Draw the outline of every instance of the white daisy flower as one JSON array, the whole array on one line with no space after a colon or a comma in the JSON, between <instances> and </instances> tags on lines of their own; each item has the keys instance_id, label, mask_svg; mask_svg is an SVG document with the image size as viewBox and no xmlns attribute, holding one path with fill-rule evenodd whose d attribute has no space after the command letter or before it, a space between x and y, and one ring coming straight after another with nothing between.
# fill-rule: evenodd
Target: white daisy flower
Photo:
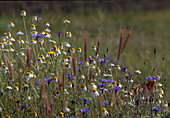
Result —
<instances>
[{"instance_id":1,"label":"white daisy flower","mask_svg":"<svg viewBox=\"0 0 170 118\"><path fill-rule=\"evenodd\" d=\"M116 65L116 70L121 70L120 66L118 65Z\"/></svg>"},{"instance_id":2,"label":"white daisy flower","mask_svg":"<svg viewBox=\"0 0 170 118\"><path fill-rule=\"evenodd\" d=\"M81 91L82 92L87 91L87 88L85 84L82 84L80 89Z\"/></svg>"},{"instance_id":3,"label":"white daisy flower","mask_svg":"<svg viewBox=\"0 0 170 118\"><path fill-rule=\"evenodd\" d=\"M15 27L15 24L13 22L9 22L8 27Z\"/></svg>"},{"instance_id":4,"label":"white daisy flower","mask_svg":"<svg viewBox=\"0 0 170 118\"><path fill-rule=\"evenodd\" d=\"M4 44L2 43L0 43L0 48L4 48Z\"/></svg>"},{"instance_id":5,"label":"white daisy flower","mask_svg":"<svg viewBox=\"0 0 170 118\"><path fill-rule=\"evenodd\" d=\"M90 91L92 97L100 96L99 95L99 94L97 90L98 89L91 89L91 93Z\"/></svg>"},{"instance_id":6,"label":"white daisy flower","mask_svg":"<svg viewBox=\"0 0 170 118\"><path fill-rule=\"evenodd\" d=\"M24 56L26 55L21 51L18 53L17 54L17 55Z\"/></svg>"},{"instance_id":7,"label":"white daisy flower","mask_svg":"<svg viewBox=\"0 0 170 118\"><path fill-rule=\"evenodd\" d=\"M7 40L12 41L14 42L16 40L12 37L9 37L10 38Z\"/></svg>"},{"instance_id":8,"label":"white daisy flower","mask_svg":"<svg viewBox=\"0 0 170 118\"><path fill-rule=\"evenodd\" d=\"M45 27L49 27L51 25L47 22L45 25Z\"/></svg>"},{"instance_id":9,"label":"white daisy flower","mask_svg":"<svg viewBox=\"0 0 170 118\"><path fill-rule=\"evenodd\" d=\"M91 89L96 89L97 87L94 83L90 83L90 85L88 85L88 88Z\"/></svg>"},{"instance_id":10,"label":"white daisy flower","mask_svg":"<svg viewBox=\"0 0 170 118\"><path fill-rule=\"evenodd\" d=\"M28 94L26 97L26 100L30 100L31 98Z\"/></svg>"},{"instance_id":11,"label":"white daisy flower","mask_svg":"<svg viewBox=\"0 0 170 118\"><path fill-rule=\"evenodd\" d=\"M18 35L22 35L25 34L21 31L19 31L15 34Z\"/></svg>"},{"instance_id":12,"label":"white daisy flower","mask_svg":"<svg viewBox=\"0 0 170 118\"><path fill-rule=\"evenodd\" d=\"M70 44L68 42L64 42L64 46L66 47L70 47Z\"/></svg>"},{"instance_id":13,"label":"white daisy flower","mask_svg":"<svg viewBox=\"0 0 170 118\"><path fill-rule=\"evenodd\" d=\"M81 53L81 49L80 46L77 50L77 52Z\"/></svg>"},{"instance_id":14,"label":"white daisy flower","mask_svg":"<svg viewBox=\"0 0 170 118\"><path fill-rule=\"evenodd\" d=\"M24 10L21 11L21 16L26 16L26 11Z\"/></svg>"},{"instance_id":15,"label":"white daisy flower","mask_svg":"<svg viewBox=\"0 0 170 118\"><path fill-rule=\"evenodd\" d=\"M30 40L32 41L28 44L36 44L38 42L34 40Z\"/></svg>"},{"instance_id":16,"label":"white daisy flower","mask_svg":"<svg viewBox=\"0 0 170 118\"><path fill-rule=\"evenodd\" d=\"M52 31L48 28L47 27L44 31L48 33L50 33Z\"/></svg>"},{"instance_id":17,"label":"white daisy flower","mask_svg":"<svg viewBox=\"0 0 170 118\"><path fill-rule=\"evenodd\" d=\"M65 25L66 23L70 24L70 21L68 20L64 20Z\"/></svg>"},{"instance_id":18,"label":"white daisy flower","mask_svg":"<svg viewBox=\"0 0 170 118\"><path fill-rule=\"evenodd\" d=\"M63 112L68 113L70 112L70 109L68 107L64 107L66 108L63 108Z\"/></svg>"},{"instance_id":19,"label":"white daisy flower","mask_svg":"<svg viewBox=\"0 0 170 118\"><path fill-rule=\"evenodd\" d=\"M68 82L66 86L66 88L72 88L72 83L70 82Z\"/></svg>"},{"instance_id":20,"label":"white daisy flower","mask_svg":"<svg viewBox=\"0 0 170 118\"><path fill-rule=\"evenodd\" d=\"M67 36L67 37L71 37L72 36L71 32L66 32Z\"/></svg>"},{"instance_id":21,"label":"white daisy flower","mask_svg":"<svg viewBox=\"0 0 170 118\"><path fill-rule=\"evenodd\" d=\"M135 70L136 73L141 74L141 71L139 70Z\"/></svg>"},{"instance_id":22,"label":"white daisy flower","mask_svg":"<svg viewBox=\"0 0 170 118\"><path fill-rule=\"evenodd\" d=\"M106 108L101 109L103 110L103 115L104 117L108 115L109 114L107 110L106 109Z\"/></svg>"},{"instance_id":23,"label":"white daisy flower","mask_svg":"<svg viewBox=\"0 0 170 118\"><path fill-rule=\"evenodd\" d=\"M43 64L42 58L38 58L37 64Z\"/></svg>"}]
</instances>

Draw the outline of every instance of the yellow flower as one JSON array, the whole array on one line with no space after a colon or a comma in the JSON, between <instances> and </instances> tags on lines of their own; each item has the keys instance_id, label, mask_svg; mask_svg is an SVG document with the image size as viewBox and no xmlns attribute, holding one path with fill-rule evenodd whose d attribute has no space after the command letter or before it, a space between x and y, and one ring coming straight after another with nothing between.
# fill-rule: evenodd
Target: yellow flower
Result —
<instances>
[{"instance_id":1,"label":"yellow flower","mask_svg":"<svg viewBox=\"0 0 170 118\"><path fill-rule=\"evenodd\" d=\"M24 10L21 11L21 16L26 16L26 11Z\"/></svg>"},{"instance_id":2,"label":"yellow flower","mask_svg":"<svg viewBox=\"0 0 170 118\"><path fill-rule=\"evenodd\" d=\"M50 51L50 52L47 53L50 54L52 55L56 53L54 51Z\"/></svg>"}]
</instances>

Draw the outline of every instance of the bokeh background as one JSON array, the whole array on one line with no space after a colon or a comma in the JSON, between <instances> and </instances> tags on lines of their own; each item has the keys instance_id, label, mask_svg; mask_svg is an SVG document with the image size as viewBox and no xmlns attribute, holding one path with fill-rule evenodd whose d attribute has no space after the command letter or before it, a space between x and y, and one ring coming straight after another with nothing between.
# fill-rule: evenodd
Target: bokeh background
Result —
<instances>
[{"instance_id":1,"label":"bokeh background","mask_svg":"<svg viewBox=\"0 0 170 118\"><path fill-rule=\"evenodd\" d=\"M139 79L143 79L145 76L152 75L154 64L154 49L157 49L155 68L154 74L159 74L162 78L161 82L164 83L164 77L169 81L170 75L170 1L168 0L125 0L107 1L103 0L93 1L73 1L75 0L66 2L62 1L48 1L50 2L42 1L31 2L27 1L23 2L0 1L0 35L3 36L3 33L9 31L7 25L10 21L14 22L16 26L14 32L18 30L24 30L22 19L20 15L20 11L24 9L27 13L26 21L28 30L30 31L31 23L32 16L39 15L42 19L39 25L40 25L40 29L44 29L45 22L49 22L51 24L50 28L52 31L53 40L57 35L54 33L64 30L63 20L67 19L71 21L68 30L71 31L73 36L71 40L73 47L83 47L83 35L86 33L88 36L88 43L89 47L97 44L98 37L102 37L101 53L99 54L103 55L107 48L109 49L109 54L113 55L113 59L116 59L118 49L120 33L120 29L124 29L126 36L130 30L134 32L121 58L122 66L127 66L129 71L133 71L136 69L140 69L143 75ZM168 82L168 92L170 89L170 85ZM90 47L87 53L91 54ZM163 62L163 58L165 59Z\"/></svg>"}]
</instances>

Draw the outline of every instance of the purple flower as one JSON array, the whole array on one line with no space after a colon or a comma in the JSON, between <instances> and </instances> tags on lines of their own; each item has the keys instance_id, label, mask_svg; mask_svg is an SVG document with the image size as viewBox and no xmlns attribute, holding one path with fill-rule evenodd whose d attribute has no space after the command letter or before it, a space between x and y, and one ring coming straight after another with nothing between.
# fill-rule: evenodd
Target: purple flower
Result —
<instances>
[{"instance_id":1,"label":"purple flower","mask_svg":"<svg viewBox=\"0 0 170 118\"><path fill-rule=\"evenodd\" d=\"M104 58L100 58L97 60L101 63L106 63L110 60L108 59L105 60Z\"/></svg>"},{"instance_id":2,"label":"purple flower","mask_svg":"<svg viewBox=\"0 0 170 118\"><path fill-rule=\"evenodd\" d=\"M105 79L100 80L103 82L107 82L109 80Z\"/></svg>"},{"instance_id":3,"label":"purple flower","mask_svg":"<svg viewBox=\"0 0 170 118\"><path fill-rule=\"evenodd\" d=\"M35 81L35 85L37 86L40 82L41 81Z\"/></svg>"},{"instance_id":4,"label":"purple flower","mask_svg":"<svg viewBox=\"0 0 170 118\"><path fill-rule=\"evenodd\" d=\"M110 79L106 80L111 83L114 82Z\"/></svg>"},{"instance_id":5,"label":"purple flower","mask_svg":"<svg viewBox=\"0 0 170 118\"><path fill-rule=\"evenodd\" d=\"M49 79L50 78L44 78L44 81L49 82L53 81L53 78Z\"/></svg>"},{"instance_id":6,"label":"purple flower","mask_svg":"<svg viewBox=\"0 0 170 118\"><path fill-rule=\"evenodd\" d=\"M102 87L106 86L106 84L104 83L98 83L98 85Z\"/></svg>"},{"instance_id":7,"label":"purple flower","mask_svg":"<svg viewBox=\"0 0 170 118\"><path fill-rule=\"evenodd\" d=\"M81 108L80 111L84 113L89 112L91 111L87 108Z\"/></svg>"},{"instance_id":8,"label":"purple flower","mask_svg":"<svg viewBox=\"0 0 170 118\"><path fill-rule=\"evenodd\" d=\"M81 65L85 63L82 61L80 62L76 62L76 64L80 66Z\"/></svg>"},{"instance_id":9,"label":"purple flower","mask_svg":"<svg viewBox=\"0 0 170 118\"><path fill-rule=\"evenodd\" d=\"M149 75L150 76L143 78L147 80L148 79L152 80L152 77Z\"/></svg>"},{"instance_id":10,"label":"purple flower","mask_svg":"<svg viewBox=\"0 0 170 118\"><path fill-rule=\"evenodd\" d=\"M109 100L108 102L104 101L103 104L104 106L109 105L110 105L111 102Z\"/></svg>"},{"instance_id":11,"label":"purple flower","mask_svg":"<svg viewBox=\"0 0 170 118\"><path fill-rule=\"evenodd\" d=\"M123 67L121 70L121 71L126 73L127 71L127 67Z\"/></svg>"},{"instance_id":12,"label":"purple flower","mask_svg":"<svg viewBox=\"0 0 170 118\"><path fill-rule=\"evenodd\" d=\"M117 91L122 89L120 88L122 87L117 86L113 86L113 89Z\"/></svg>"},{"instance_id":13,"label":"purple flower","mask_svg":"<svg viewBox=\"0 0 170 118\"><path fill-rule=\"evenodd\" d=\"M56 32L56 34L58 34L59 39L61 35L61 32Z\"/></svg>"},{"instance_id":14,"label":"purple flower","mask_svg":"<svg viewBox=\"0 0 170 118\"><path fill-rule=\"evenodd\" d=\"M87 103L91 101L92 100L81 98L80 97L80 101L84 101L86 103L87 101Z\"/></svg>"},{"instance_id":15,"label":"purple flower","mask_svg":"<svg viewBox=\"0 0 170 118\"><path fill-rule=\"evenodd\" d=\"M44 35L41 33L37 33L37 35L33 34L32 33L32 37L35 37L37 40L40 36L41 37Z\"/></svg>"},{"instance_id":16,"label":"purple flower","mask_svg":"<svg viewBox=\"0 0 170 118\"><path fill-rule=\"evenodd\" d=\"M152 111L155 111L156 112L161 110L161 108L159 107L152 107Z\"/></svg>"},{"instance_id":17,"label":"purple flower","mask_svg":"<svg viewBox=\"0 0 170 118\"><path fill-rule=\"evenodd\" d=\"M75 76L70 74L65 74L65 77L72 78Z\"/></svg>"},{"instance_id":18,"label":"purple flower","mask_svg":"<svg viewBox=\"0 0 170 118\"><path fill-rule=\"evenodd\" d=\"M26 105L21 105L20 103L19 108L21 108L22 109L26 107Z\"/></svg>"}]
</instances>

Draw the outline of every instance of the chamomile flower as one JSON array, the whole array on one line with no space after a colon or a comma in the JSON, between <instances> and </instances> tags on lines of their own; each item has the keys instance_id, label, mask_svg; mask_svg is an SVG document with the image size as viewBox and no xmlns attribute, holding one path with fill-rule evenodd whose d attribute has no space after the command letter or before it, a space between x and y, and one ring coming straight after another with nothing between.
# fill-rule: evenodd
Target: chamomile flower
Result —
<instances>
[{"instance_id":1,"label":"chamomile flower","mask_svg":"<svg viewBox=\"0 0 170 118\"><path fill-rule=\"evenodd\" d=\"M40 55L40 57L42 60L46 60L45 59L44 55Z\"/></svg>"},{"instance_id":2,"label":"chamomile flower","mask_svg":"<svg viewBox=\"0 0 170 118\"><path fill-rule=\"evenodd\" d=\"M109 74L103 74L104 77L111 77L113 75Z\"/></svg>"},{"instance_id":3,"label":"chamomile flower","mask_svg":"<svg viewBox=\"0 0 170 118\"><path fill-rule=\"evenodd\" d=\"M81 91L82 92L87 91L87 88L85 84L82 84L80 89Z\"/></svg>"},{"instance_id":4,"label":"chamomile flower","mask_svg":"<svg viewBox=\"0 0 170 118\"><path fill-rule=\"evenodd\" d=\"M68 107L64 107L66 108L63 108L63 112L68 113L70 112L70 109Z\"/></svg>"},{"instance_id":5,"label":"chamomile flower","mask_svg":"<svg viewBox=\"0 0 170 118\"><path fill-rule=\"evenodd\" d=\"M6 89L8 90L12 90L12 87L11 86L7 86Z\"/></svg>"},{"instance_id":6,"label":"chamomile flower","mask_svg":"<svg viewBox=\"0 0 170 118\"><path fill-rule=\"evenodd\" d=\"M9 36L8 41L10 41L14 42L16 40L12 37L10 37Z\"/></svg>"},{"instance_id":7,"label":"chamomile flower","mask_svg":"<svg viewBox=\"0 0 170 118\"><path fill-rule=\"evenodd\" d=\"M31 78L33 78L33 74L32 74L29 72L27 72L25 76L27 81Z\"/></svg>"},{"instance_id":8,"label":"chamomile flower","mask_svg":"<svg viewBox=\"0 0 170 118\"><path fill-rule=\"evenodd\" d=\"M19 31L15 34L18 35L22 35L25 34L21 31Z\"/></svg>"},{"instance_id":9,"label":"chamomile flower","mask_svg":"<svg viewBox=\"0 0 170 118\"><path fill-rule=\"evenodd\" d=\"M45 27L49 27L51 25L47 22L46 21Z\"/></svg>"},{"instance_id":10,"label":"chamomile flower","mask_svg":"<svg viewBox=\"0 0 170 118\"><path fill-rule=\"evenodd\" d=\"M160 92L159 94L159 97L162 98L163 98L163 96Z\"/></svg>"},{"instance_id":11,"label":"chamomile flower","mask_svg":"<svg viewBox=\"0 0 170 118\"><path fill-rule=\"evenodd\" d=\"M19 90L18 86L14 86L14 91L19 91Z\"/></svg>"},{"instance_id":12,"label":"chamomile flower","mask_svg":"<svg viewBox=\"0 0 170 118\"><path fill-rule=\"evenodd\" d=\"M11 33L9 32L3 34L7 35L7 40L9 36L10 37L11 37Z\"/></svg>"},{"instance_id":13,"label":"chamomile flower","mask_svg":"<svg viewBox=\"0 0 170 118\"><path fill-rule=\"evenodd\" d=\"M53 81L58 82L58 78L56 76L55 78L54 76Z\"/></svg>"},{"instance_id":14,"label":"chamomile flower","mask_svg":"<svg viewBox=\"0 0 170 118\"><path fill-rule=\"evenodd\" d=\"M94 44L92 47L93 50L96 50L96 46Z\"/></svg>"},{"instance_id":15,"label":"chamomile flower","mask_svg":"<svg viewBox=\"0 0 170 118\"><path fill-rule=\"evenodd\" d=\"M69 95L68 91L66 90L68 89L64 89L64 94Z\"/></svg>"},{"instance_id":16,"label":"chamomile flower","mask_svg":"<svg viewBox=\"0 0 170 118\"><path fill-rule=\"evenodd\" d=\"M107 116L109 114L107 110L105 109L107 108L102 108L103 112L103 116Z\"/></svg>"},{"instance_id":17,"label":"chamomile flower","mask_svg":"<svg viewBox=\"0 0 170 118\"><path fill-rule=\"evenodd\" d=\"M90 83L90 85L88 85L88 88L91 89L96 89L97 87L94 83Z\"/></svg>"},{"instance_id":18,"label":"chamomile flower","mask_svg":"<svg viewBox=\"0 0 170 118\"><path fill-rule=\"evenodd\" d=\"M67 23L70 24L70 21L68 20L64 20L64 23L67 24Z\"/></svg>"},{"instance_id":19,"label":"chamomile flower","mask_svg":"<svg viewBox=\"0 0 170 118\"><path fill-rule=\"evenodd\" d=\"M23 88L28 88L30 86L24 82L23 83L22 89Z\"/></svg>"},{"instance_id":20,"label":"chamomile flower","mask_svg":"<svg viewBox=\"0 0 170 118\"><path fill-rule=\"evenodd\" d=\"M75 53L75 49L73 48L71 48L71 53Z\"/></svg>"},{"instance_id":21,"label":"chamomile flower","mask_svg":"<svg viewBox=\"0 0 170 118\"><path fill-rule=\"evenodd\" d=\"M72 36L71 32L66 32L67 36L67 37L71 37Z\"/></svg>"},{"instance_id":22,"label":"chamomile flower","mask_svg":"<svg viewBox=\"0 0 170 118\"><path fill-rule=\"evenodd\" d=\"M136 73L141 74L141 71L139 70L135 70Z\"/></svg>"},{"instance_id":23,"label":"chamomile flower","mask_svg":"<svg viewBox=\"0 0 170 118\"><path fill-rule=\"evenodd\" d=\"M47 27L44 31L48 33L50 33L52 31L48 28Z\"/></svg>"},{"instance_id":24,"label":"chamomile flower","mask_svg":"<svg viewBox=\"0 0 170 118\"><path fill-rule=\"evenodd\" d=\"M51 38L51 34L45 33L44 36L46 38Z\"/></svg>"},{"instance_id":25,"label":"chamomile flower","mask_svg":"<svg viewBox=\"0 0 170 118\"><path fill-rule=\"evenodd\" d=\"M38 17L36 16L32 16L32 20L35 21L39 20L38 19Z\"/></svg>"},{"instance_id":26,"label":"chamomile flower","mask_svg":"<svg viewBox=\"0 0 170 118\"><path fill-rule=\"evenodd\" d=\"M82 73L81 76L80 75L79 79L85 79L85 77Z\"/></svg>"},{"instance_id":27,"label":"chamomile flower","mask_svg":"<svg viewBox=\"0 0 170 118\"><path fill-rule=\"evenodd\" d=\"M85 66L89 66L89 62L87 60L85 63Z\"/></svg>"},{"instance_id":28,"label":"chamomile flower","mask_svg":"<svg viewBox=\"0 0 170 118\"><path fill-rule=\"evenodd\" d=\"M38 58L37 63L38 64L42 64L43 63L42 58Z\"/></svg>"},{"instance_id":29,"label":"chamomile flower","mask_svg":"<svg viewBox=\"0 0 170 118\"><path fill-rule=\"evenodd\" d=\"M15 24L13 22L9 22L8 27L15 27Z\"/></svg>"},{"instance_id":30,"label":"chamomile flower","mask_svg":"<svg viewBox=\"0 0 170 118\"><path fill-rule=\"evenodd\" d=\"M118 65L116 65L116 70L121 70L120 66Z\"/></svg>"},{"instance_id":31,"label":"chamomile flower","mask_svg":"<svg viewBox=\"0 0 170 118\"><path fill-rule=\"evenodd\" d=\"M36 118L37 116L37 112L35 110L33 113Z\"/></svg>"},{"instance_id":32,"label":"chamomile flower","mask_svg":"<svg viewBox=\"0 0 170 118\"><path fill-rule=\"evenodd\" d=\"M112 67L116 66L112 63L111 62L108 66Z\"/></svg>"},{"instance_id":33,"label":"chamomile flower","mask_svg":"<svg viewBox=\"0 0 170 118\"><path fill-rule=\"evenodd\" d=\"M3 71L8 70L8 67L5 65L3 65Z\"/></svg>"},{"instance_id":34,"label":"chamomile flower","mask_svg":"<svg viewBox=\"0 0 170 118\"><path fill-rule=\"evenodd\" d=\"M90 91L92 97L100 96L99 95L99 94L97 90L98 89L91 89L91 93Z\"/></svg>"},{"instance_id":35,"label":"chamomile flower","mask_svg":"<svg viewBox=\"0 0 170 118\"><path fill-rule=\"evenodd\" d=\"M18 53L17 54L17 55L24 56L26 55L21 51Z\"/></svg>"},{"instance_id":36,"label":"chamomile flower","mask_svg":"<svg viewBox=\"0 0 170 118\"><path fill-rule=\"evenodd\" d=\"M158 83L155 85L161 87L163 85L160 83Z\"/></svg>"},{"instance_id":37,"label":"chamomile flower","mask_svg":"<svg viewBox=\"0 0 170 118\"><path fill-rule=\"evenodd\" d=\"M26 100L30 100L31 98L28 94L26 97Z\"/></svg>"},{"instance_id":38,"label":"chamomile flower","mask_svg":"<svg viewBox=\"0 0 170 118\"><path fill-rule=\"evenodd\" d=\"M31 30L34 30L32 31L36 30L36 28L34 24L31 24Z\"/></svg>"},{"instance_id":39,"label":"chamomile flower","mask_svg":"<svg viewBox=\"0 0 170 118\"><path fill-rule=\"evenodd\" d=\"M32 40L31 40L30 44L36 44L37 42L38 41Z\"/></svg>"},{"instance_id":40,"label":"chamomile flower","mask_svg":"<svg viewBox=\"0 0 170 118\"><path fill-rule=\"evenodd\" d=\"M2 43L0 43L0 48L4 48L4 44Z\"/></svg>"},{"instance_id":41,"label":"chamomile flower","mask_svg":"<svg viewBox=\"0 0 170 118\"><path fill-rule=\"evenodd\" d=\"M70 82L68 82L66 86L66 88L72 88L72 83Z\"/></svg>"},{"instance_id":42,"label":"chamomile flower","mask_svg":"<svg viewBox=\"0 0 170 118\"><path fill-rule=\"evenodd\" d=\"M81 49L80 46L77 50L77 52L81 53Z\"/></svg>"},{"instance_id":43,"label":"chamomile flower","mask_svg":"<svg viewBox=\"0 0 170 118\"><path fill-rule=\"evenodd\" d=\"M64 113L62 112L60 112L59 115L59 117L64 117Z\"/></svg>"},{"instance_id":44,"label":"chamomile flower","mask_svg":"<svg viewBox=\"0 0 170 118\"><path fill-rule=\"evenodd\" d=\"M26 16L26 11L24 10L21 11L21 16Z\"/></svg>"},{"instance_id":45,"label":"chamomile flower","mask_svg":"<svg viewBox=\"0 0 170 118\"><path fill-rule=\"evenodd\" d=\"M68 42L64 42L64 46L66 47L70 47L70 44Z\"/></svg>"}]
</instances>

